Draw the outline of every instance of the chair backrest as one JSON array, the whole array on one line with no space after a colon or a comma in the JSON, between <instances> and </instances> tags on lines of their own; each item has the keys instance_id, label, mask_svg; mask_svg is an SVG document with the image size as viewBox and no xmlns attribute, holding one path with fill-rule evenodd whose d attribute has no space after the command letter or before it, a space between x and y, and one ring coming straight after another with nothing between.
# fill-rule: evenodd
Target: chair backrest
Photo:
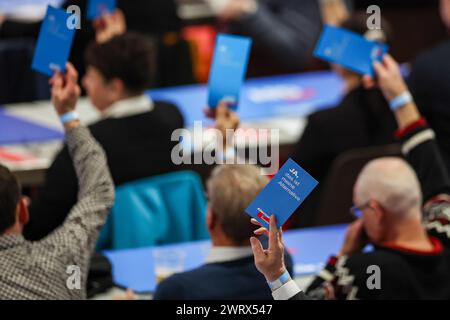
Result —
<instances>
[{"instance_id":1,"label":"chair backrest","mask_svg":"<svg viewBox=\"0 0 450 320\"><path fill-rule=\"evenodd\" d=\"M333 163L330 172L325 181L325 185L320 198L320 203L314 219L314 226L349 223L353 220L349 212L350 207L353 205L353 187L360 172L367 163L376 158L388 156L395 156L402 157L399 144L382 146L354 149L341 154Z\"/></svg>"},{"instance_id":2,"label":"chair backrest","mask_svg":"<svg viewBox=\"0 0 450 320\"><path fill-rule=\"evenodd\" d=\"M206 201L201 181L196 173L189 171L181 171L135 181L121 186L116 189L116 201L107 222L101 232L97 245L97 250L133 248L207 239L208 235L205 222L206 210Z\"/></svg>"}]
</instances>

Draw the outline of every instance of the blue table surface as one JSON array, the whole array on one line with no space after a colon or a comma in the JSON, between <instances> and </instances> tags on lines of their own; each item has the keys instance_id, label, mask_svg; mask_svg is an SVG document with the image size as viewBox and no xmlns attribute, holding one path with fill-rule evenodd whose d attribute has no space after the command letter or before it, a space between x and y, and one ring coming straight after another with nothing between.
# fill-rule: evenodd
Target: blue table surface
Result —
<instances>
[{"instance_id":1,"label":"blue table surface","mask_svg":"<svg viewBox=\"0 0 450 320\"><path fill-rule=\"evenodd\" d=\"M153 292L156 287L156 283L154 253L160 249L175 250L179 252L183 252L185 256L184 263L184 271L190 270L200 266L204 263L206 256L211 245L210 241L199 241L194 242L154 247L112 251L105 251L104 253L111 262L113 269L113 277L116 284L126 288L131 288L137 292ZM329 256L337 253L344 238L346 225L331 226L303 229L284 232L283 237L287 249L293 257L295 268L294 267L295 276L302 276L313 275L321 270Z\"/></svg>"},{"instance_id":2,"label":"blue table surface","mask_svg":"<svg viewBox=\"0 0 450 320\"><path fill-rule=\"evenodd\" d=\"M342 97L342 80L336 74L329 72L314 72L308 73L252 79L248 80L243 87L238 113L243 121L265 120L280 117L303 117L315 111L336 105ZM204 117L203 110L206 104L208 91L206 85L191 85L177 87L151 90L147 93L155 100L162 100L172 102L178 106L185 119L185 127L192 127L195 121L204 121L205 126L211 124L211 120ZM13 116L0 107L0 145L30 143L64 138L62 132Z\"/></svg>"},{"instance_id":3,"label":"blue table surface","mask_svg":"<svg viewBox=\"0 0 450 320\"><path fill-rule=\"evenodd\" d=\"M343 81L337 74L327 71L288 75L249 79L245 82L241 94L238 111L241 120L246 121L260 120L288 116L302 117L321 109L335 106L342 98ZM147 93L155 100L162 100L171 102L178 106L184 117L186 126L191 127L195 121L211 122L203 115L203 110L206 106L208 90L206 85L191 85L162 89L151 90Z\"/></svg>"},{"instance_id":4,"label":"blue table surface","mask_svg":"<svg viewBox=\"0 0 450 320\"><path fill-rule=\"evenodd\" d=\"M26 144L32 142L40 142L52 140L63 140L64 134L60 131L37 124L8 114L2 109L0 109L0 145L17 144Z\"/></svg>"}]
</instances>

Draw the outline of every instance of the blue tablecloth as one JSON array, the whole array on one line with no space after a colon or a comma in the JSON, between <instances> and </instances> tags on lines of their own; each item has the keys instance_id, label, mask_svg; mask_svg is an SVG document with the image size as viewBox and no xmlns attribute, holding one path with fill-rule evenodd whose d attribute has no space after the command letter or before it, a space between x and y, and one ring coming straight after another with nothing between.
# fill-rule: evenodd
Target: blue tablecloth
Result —
<instances>
[{"instance_id":1,"label":"blue tablecloth","mask_svg":"<svg viewBox=\"0 0 450 320\"><path fill-rule=\"evenodd\" d=\"M238 112L240 118L244 121L264 120L286 116L302 117L321 109L334 106L342 99L343 80L333 72L312 72L306 73L253 79L247 80L243 87ZM147 91L154 100L163 100L171 102L177 105L185 118L186 126L191 127L195 121L211 121L204 118L203 111L207 102L207 86L201 85L193 85Z\"/></svg>"},{"instance_id":2,"label":"blue tablecloth","mask_svg":"<svg viewBox=\"0 0 450 320\"><path fill-rule=\"evenodd\" d=\"M242 121L268 120L279 117L302 117L321 109L335 106L342 97L343 81L336 74L329 72L314 72L300 74L253 79L248 80L243 87L238 113ZM192 127L195 121L205 121L204 125L210 124L211 120L204 117L203 110L206 106L207 96L207 85L192 85L170 88L151 90L147 93L155 100L163 100L172 102L178 106L185 118L186 127ZM0 145L5 144L31 143L63 138L62 133L44 126L20 119L6 113L0 107Z\"/></svg>"},{"instance_id":3,"label":"blue tablecloth","mask_svg":"<svg viewBox=\"0 0 450 320\"><path fill-rule=\"evenodd\" d=\"M206 256L211 245L209 241L198 241L200 242L187 243L175 245L170 245L162 247L145 248L104 252L113 265L113 276L114 280L117 284L126 288L131 288L137 292L153 292L156 287L154 252L162 248L176 250L185 254L184 265L184 270L189 270L197 267L203 264ZM293 258L295 266L295 276L303 276L315 274L321 270L328 257L332 254L336 254L343 241L346 225L338 225L336 226L331 226L289 231L285 232L283 236L286 246Z\"/></svg>"}]
</instances>

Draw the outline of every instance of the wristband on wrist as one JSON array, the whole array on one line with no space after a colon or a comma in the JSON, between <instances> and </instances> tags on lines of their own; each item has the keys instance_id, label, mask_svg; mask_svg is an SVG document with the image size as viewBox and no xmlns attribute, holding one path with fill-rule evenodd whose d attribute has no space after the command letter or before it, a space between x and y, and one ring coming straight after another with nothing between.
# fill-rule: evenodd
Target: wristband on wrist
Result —
<instances>
[{"instance_id":1,"label":"wristband on wrist","mask_svg":"<svg viewBox=\"0 0 450 320\"><path fill-rule=\"evenodd\" d=\"M60 120L63 125L67 123L72 121L79 120L79 116L77 112L75 111L70 111L72 112L68 112L60 116Z\"/></svg>"},{"instance_id":2,"label":"wristband on wrist","mask_svg":"<svg viewBox=\"0 0 450 320\"><path fill-rule=\"evenodd\" d=\"M398 108L402 107L407 104L413 102L413 98L410 92L408 91L406 91L404 92L393 99L389 102L390 108L393 111L397 110Z\"/></svg>"},{"instance_id":3,"label":"wristband on wrist","mask_svg":"<svg viewBox=\"0 0 450 320\"><path fill-rule=\"evenodd\" d=\"M274 291L276 290L291 280L291 277L288 271L286 270L279 278L274 281L270 282L268 282L268 284L271 290Z\"/></svg>"}]
</instances>

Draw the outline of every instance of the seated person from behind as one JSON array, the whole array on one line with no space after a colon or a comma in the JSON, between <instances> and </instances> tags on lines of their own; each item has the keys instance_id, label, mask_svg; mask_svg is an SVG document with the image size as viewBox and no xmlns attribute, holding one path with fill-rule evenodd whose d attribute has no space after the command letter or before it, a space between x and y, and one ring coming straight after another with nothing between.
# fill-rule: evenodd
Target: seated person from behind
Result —
<instances>
[{"instance_id":1,"label":"seated person from behind","mask_svg":"<svg viewBox=\"0 0 450 320\"><path fill-rule=\"evenodd\" d=\"M258 193L264 188L268 181L268 177L261 175L259 167L251 165L222 165L215 168L207 184L207 192L209 200L206 222L211 238L213 246L207 257L204 265L191 271L173 275L158 285L154 298L158 300L185 300L238 299L271 299L270 291L264 278L257 270L254 265L249 239L255 229L249 221L248 216L244 211ZM292 269L291 259L287 258L287 268Z\"/></svg>"},{"instance_id":2,"label":"seated person from behind","mask_svg":"<svg viewBox=\"0 0 450 320\"><path fill-rule=\"evenodd\" d=\"M115 186L131 181L176 170L176 167L171 160L171 150L177 143L170 140L173 131L184 126L182 115L174 105L162 102L153 101L143 92L150 87L154 68L154 50L145 37L131 33L125 33L103 43L93 43L86 51L87 72L82 82L92 103L101 113L102 119L89 127L93 135L105 150ZM78 188L75 172L66 146L57 156L47 173L45 184L36 199L32 201L30 209L30 223L25 227L24 234L28 240L38 240L50 233L64 221L68 211L76 201Z\"/></svg>"},{"instance_id":3,"label":"seated person from behind","mask_svg":"<svg viewBox=\"0 0 450 320\"><path fill-rule=\"evenodd\" d=\"M299 213L299 220L294 222L294 226L305 227L314 226L314 215L320 202L322 188L334 160L341 154L352 149L391 144L395 142L392 133L395 129L395 120L386 102L379 89L365 89L362 84L362 76L354 72L337 65L332 65L333 69L343 78L345 87L345 96L336 107L319 111L310 115L305 129L291 156L298 163L321 183L313 192L309 198L305 200ZM382 24L383 30L368 30L366 23L367 17L365 13L356 13L343 23L342 27L362 35L369 39L388 43L390 32L388 24L383 20Z\"/></svg>"},{"instance_id":4,"label":"seated person from behind","mask_svg":"<svg viewBox=\"0 0 450 320\"><path fill-rule=\"evenodd\" d=\"M356 206L352 210L360 218L350 225L338 256L330 259L325 268L312 283L305 293L314 298L355 299L450 299L450 214L450 179L435 140L433 131L429 129L413 101L403 100L402 104L397 106L395 113L399 128L397 135L401 140L403 152L410 165L400 158L382 158L371 161L361 172L354 188L354 202ZM256 238L251 239L256 265L269 281L277 280L284 271L282 256L282 242L277 230L271 226L270 235L273 244L273 250L266 253L262 251ZM399 68L395 61L387 54L382 63L375 63L378 83L388 101L405 94L407 88L401 76ZM293 281L288 281L272 293L276 299L306 299L305 295ZM364 253L363 249L368 242L374 246L374 251ZM260 228L256 234L268 233L266 229ZM366 77L367 85L374 81ZM378 273L370 266L377 268Z\"/></svg>"},{"instance_id":5,"label":"seated person from behind","mask_svg":"<svg viewBox=\"0 0 450 320\"><path fill-rule=\"evenodd\" d=\"M19 183L9 170L0 165L0 263L1 267L0 282L0 299L40 299L86 299L86 277L89 266L89 260L95 245L100 229L105 222L109 211L114 202L114 187L103 150L91 134L89 130L82 126L78 120L72 119L64 125L69 159L73 164L79 186L76 203L64 213L67 218L61 226L48 236L39 241L33 242L26 241L22 235L22 231L28 220L27 201L21 197ZM77 74L72 65L68 64L66 75L56 74L52 80L52 101L56 110L60 116L74 111L80 91L77 82ZM68 272L70 266L79 268L81 277L78 288L76 281L70 282Z\"/></svg>"}]
</instances>

